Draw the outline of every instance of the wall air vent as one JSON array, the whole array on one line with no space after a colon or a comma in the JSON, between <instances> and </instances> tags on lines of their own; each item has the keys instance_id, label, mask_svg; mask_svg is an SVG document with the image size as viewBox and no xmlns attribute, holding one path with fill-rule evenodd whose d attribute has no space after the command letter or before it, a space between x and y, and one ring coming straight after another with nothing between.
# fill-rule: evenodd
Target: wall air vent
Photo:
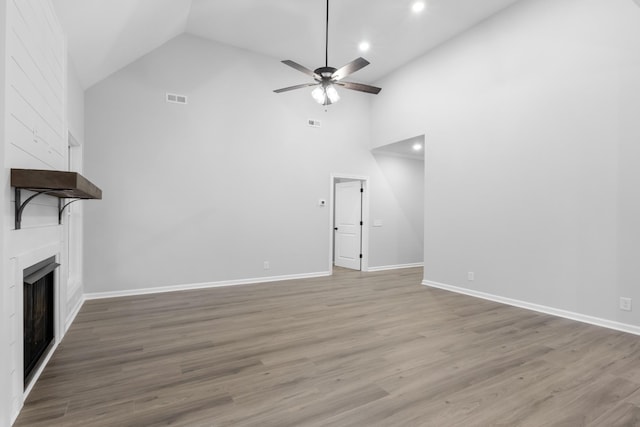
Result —
<instances>
[{"instance_id":1,"label":"wall air vent","mask_svg":"<svg viewBox=\"0 0 640 427\"><path fill-rule=\"evenodd\" d=\"M183 104L187 104L187 97L188 96L171 93L166 93L166 102L171 103Z\"/></svg>"},{"instance_id":2,"label":"wall air vent","mask_svg":"<svg viewBox=\"0 0 640 427\"><path fill-rule=\"evenodd\" d=\"M312 127L316 127L317 128L321 127L321 124L319 120L312 119L308 119L308 126Z\"/></svg>"}]
</instances>

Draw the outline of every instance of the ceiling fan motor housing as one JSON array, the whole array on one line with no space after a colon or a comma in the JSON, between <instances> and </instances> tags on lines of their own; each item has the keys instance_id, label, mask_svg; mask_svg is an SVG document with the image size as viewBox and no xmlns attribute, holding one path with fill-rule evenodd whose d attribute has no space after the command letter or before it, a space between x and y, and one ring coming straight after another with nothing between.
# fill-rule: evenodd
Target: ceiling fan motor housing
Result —
<instances>
[{"instance_id":1,"label":"ceiling fan motor housing","mask_svg":"<svg viewBox=\"0 0 640 427\"><path fill-rule=\"evenodd\" d=\"M333 67L332 67L324 66L326 67L321 67L317 69L313 72L319 75L325 79L331 78L331 77L335 72L337 69Z\"/></svg>"}]
</instances>

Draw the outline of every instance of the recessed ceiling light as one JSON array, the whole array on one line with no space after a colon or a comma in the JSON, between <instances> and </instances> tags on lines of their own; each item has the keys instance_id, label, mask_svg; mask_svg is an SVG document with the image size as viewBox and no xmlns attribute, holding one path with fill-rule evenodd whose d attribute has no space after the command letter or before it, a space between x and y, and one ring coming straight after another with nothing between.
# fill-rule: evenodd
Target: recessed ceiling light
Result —
<instances>
[{"instance_id":1,"label":"recessed ceiling light","mask_svg":"<svg viewBox=\"0 0 640 427\"><path fill-rule=\"evenodd\" d=\"M361 52L365 52L369 50L370 49L370 45L369 42L365 41L362 41L359 45L358 47Z\"/></svg>"},{"instance_id":2,"label":"recessed ceiling light","mask_svg":"<svg viewBox=\"0 0 640 427\"><path fill-rule=\"evenodd\" d=\"M424 10L426 6L424 2L422 1L418 1L412 4L412 11L415 13L419 13L423 11Z\"/></svg>"},{"instance_id":3,"label":"recessed ceiling light","mask_svg":"<svg viewBox=\"0 0 640 427\"><path fill-rule=\"evenodd\" d=\"M421 151L423 147L422 148L422 144L418 143L415 143L412 147L414 151Z\"/></svg>"}]
</instances>

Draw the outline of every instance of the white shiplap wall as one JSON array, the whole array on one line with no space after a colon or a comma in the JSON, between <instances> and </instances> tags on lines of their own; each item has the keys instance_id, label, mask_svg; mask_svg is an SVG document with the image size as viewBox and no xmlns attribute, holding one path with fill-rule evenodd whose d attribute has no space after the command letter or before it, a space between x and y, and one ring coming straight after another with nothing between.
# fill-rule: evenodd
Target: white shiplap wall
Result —
<instances>
[{"instance_id":1,"label":"white shiplap wall","mask_svg":"<svg viewBox=\"0 0 640 427\"><path fill-rule=\"evenodd\" d=\"M6 81L4 87L6 98L4 152L6 170L13 168L25 168L67 170L67 129L65 113L66 93L66 48L65 39L50 0L4 0L1 5L6 9L6 50L3 59L6 71ZM5 287L6 303L3 323L7 328L9 387L8 400L1 406L10 408L10 420L0 419L0 426L16 418L24 401L22 349L22 273L23 269L49 256L55 256L60 263L62 259L63 235L57 221L57 200L47 196L40 196L30 203L23 213L22 230L14 230L13 192L6 184L4 191L5 207L4 231L6 239L4 261L6 282ZM60 340L64 331L66 312L66 297L61 274L56 272L56 341Z\"/></svg>"},{"instance_id":2,"label":"white shiplap wall","mask_svg":"<svg viewBox=\"0 0 640 427\"><path fill-rule=\"evenodd\" d=\"M13 165L21 164L26 167L54 169L64 169L66 160L66 142L64 112L65 59L63 34L48 1L38 1L11 0L8 5L9 27L7 44L8 56L8 82L7 101L10 106L7 124L8 141L10 145L8 159Z\"/></svg>"}]
</instances>

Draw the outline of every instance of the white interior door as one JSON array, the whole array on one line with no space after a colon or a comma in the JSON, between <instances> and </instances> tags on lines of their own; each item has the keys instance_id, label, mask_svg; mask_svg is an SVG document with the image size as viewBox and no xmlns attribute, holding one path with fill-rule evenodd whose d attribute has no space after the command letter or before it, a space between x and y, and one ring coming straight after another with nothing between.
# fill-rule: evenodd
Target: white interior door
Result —
<instances>
[{"instance_id":1,"label":"white interior door","mask_svg":"<svg viewBox=\"0 0 640 427\"><path fill-rule=\"evenodd\" d=\"M335 211L334 228L335 232L334 245L334 265L357 270L361 270L361 236L362 230L361 226L362 214L362 185L360 181L335 183Z\"/></svg>"}]
</instances>

